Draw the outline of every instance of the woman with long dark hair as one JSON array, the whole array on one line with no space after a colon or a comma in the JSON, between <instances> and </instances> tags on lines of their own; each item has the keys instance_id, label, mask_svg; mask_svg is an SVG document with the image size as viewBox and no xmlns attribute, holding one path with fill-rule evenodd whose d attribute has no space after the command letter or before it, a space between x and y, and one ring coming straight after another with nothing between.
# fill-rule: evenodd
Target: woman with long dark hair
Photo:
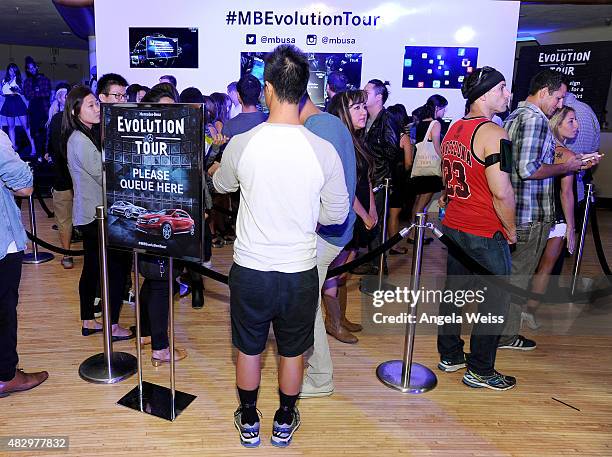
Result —
<instances>
[{"instance_id":1,"label":"woman with long dark hair","mask_svg":"<svg viewBox=\"0 0 612 457\"><path fill-rule=\"evenodd\" d=\"M62 120L62 146L65 150L69 169L73 184L74 195L72 216L74 226L79 227L83 237L84 262L79 285L80 304L82 324L82 335L86 336L102 331L102 325L94 319L94 302L99 285L100 274L99 263L98 223L95 217L96 207L103 204L102 169L102 155L98 136L92 132L92 127L100 122L100 108L98 100L87 86L77 86L70 91L67 97ZM125 266L130 264L123 261L124 255L109 249L108 256L108 263L112 333L114 341L129 339L134 337L130 330L120 327L118 323L122 302L122 297L128 273Z\"/></svg>"},{"instance_id":2,"label":"woman with long dark hair","mask_svg":"<svg viewBox=\"0 0 612 457\"><path fill-rule=\"evenodd\" d=\"M395 191L400 193L403 205L395 205L389 209L388 222L388 234L393 235L399 231L399 217L404 205L407 205L407 208L411 208L414 201L414 197L411 193L408 184L408 172L411 168L412 164L412 152L409 131L410 124L412 120L408 115L405 106L401 104L395 104L387 108L394 118L400 129L400 136L399 145L403 154L403 158L397 164L394 174L394 183ZM394 247L389 250L389 255L398 255L407 253L406 247L401 246L399 247Z\"/></svg>"},{"instance_id":3,"label":"woman with long dark hair","mask_svg":"<svg viewBox=\"0 0 612 457\"><path fill-rule=\"evenodd\" d=\"M442 137L442 124L435 116L444 116L444 111L436 107L432 104L427 103L415 111L418 122L416 126L416 140L417 144L423 142L431 142L436 153L441 157L441 152L440 148ZM441 191L443 188L441 176L417 176L410 179L410 186L411 192L415 194L415 201L412 208L410 220L413 222L417 213L425 212L434 194ZM407 241L412 244L415 240L408 235ZM425 238L425 244L431 243L433 238ZM406 145L410 150L414 150L414 146L409 143ZM414 157L414 153L407 153Z\"/></svg>"},{"instance_id":4,"label":"woman with long dark hair","mask_svg":"<svg viewBox=\"0 0 612 457\"><path fill-rule=\"evenodd\" d=\"M35 157L36 151L27 120L27 108L21 96L23 92L22 79L20 71L16 64L10 63L7 67L5 75L2 81L2 94L4 98L4 102L0 111L0 115L5 116L7 120L9 137L15 150L18 151L15 132L15 120L18 119L20 124L26 133L31 145L31 155Z\"/></svg>"},{"instance_id":5,"label":"woman with long dark hair","mask_svg":"<svg viewBox=\"0 0 612 457\"><path fill-rule=\"evenodd\" d=\"M353 238L330 265L330 270L353 260L360 248L367 247L369 242L377 235L375 228L378 222L377 212L372 187L372 183L374 167L372 158L363 139L367 116L366 106L367 94L361 90L353 90L336 94L331 100L328 108L328 112L338 117L347 127L352 137L355 148L357 168L357 181L353 208L357 216L353 231ZM346 317L347 296L346 285L346 274L328 279L323 286L323 302L327 308L328 302L338 300L341 312L341 324L346 331L341 342L357 343L358 339L349 332L360 332L362 325L350 322ZM331 335L338 338L331 327L331 323L326 316L325 325Z\"/></svg>"}]
</instances>

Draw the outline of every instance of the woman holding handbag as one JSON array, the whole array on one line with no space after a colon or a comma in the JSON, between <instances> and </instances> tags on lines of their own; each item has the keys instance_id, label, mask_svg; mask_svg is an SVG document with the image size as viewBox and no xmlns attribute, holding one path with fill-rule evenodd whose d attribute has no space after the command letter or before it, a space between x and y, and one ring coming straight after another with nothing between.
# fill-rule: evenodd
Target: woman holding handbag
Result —
<instances>
[{"instance_id":1,"label":"woman holding handbag","mask_svg":"<svg viewBox=\"0 0 612 457\"><path fill-rule=\"evenodd\" d=\"M432 105L426 104L415 111L418 121L416 128L416 140L414 157L410 182L410 187L415 195L415 201L411 214L411 222L417 213L424 212L435 193L443 189L441 174L441 123L433 117L437 114L440 115ZM414 238L407 236L407 242L414 245ZM425 238L425 244L432 243L433 238Z\"/></svg>"}]
</instances>

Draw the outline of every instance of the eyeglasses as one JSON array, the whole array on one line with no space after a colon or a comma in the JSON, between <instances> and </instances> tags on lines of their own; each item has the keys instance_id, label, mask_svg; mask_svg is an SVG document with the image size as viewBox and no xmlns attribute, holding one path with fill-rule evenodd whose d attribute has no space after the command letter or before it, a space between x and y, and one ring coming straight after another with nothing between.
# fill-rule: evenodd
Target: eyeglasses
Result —
<instances>
[{"instance_id":1,"label":"eyeglasses","mask_svg":"<svg viewBox=\"0 0 612 457\"><path fill-rule=\"evenodd\" d=\"M106 93L105 95L109 96L113 96L118 100L127 100L128 97L127 94L115 93Z\"/></svg>"},{"instance_id":2,"label":"eyeglasses","mask_svg":"<svg viewBox=\"0 0 612 457\"><path fill-rule=\"evenodd\" d=\"M475 86L478 86L480 83L483 76L488 73L495 71L495 69L491 67L487 66L483 66L480 70L479 75L475 84Z\"/></svg>"}]
</instances>

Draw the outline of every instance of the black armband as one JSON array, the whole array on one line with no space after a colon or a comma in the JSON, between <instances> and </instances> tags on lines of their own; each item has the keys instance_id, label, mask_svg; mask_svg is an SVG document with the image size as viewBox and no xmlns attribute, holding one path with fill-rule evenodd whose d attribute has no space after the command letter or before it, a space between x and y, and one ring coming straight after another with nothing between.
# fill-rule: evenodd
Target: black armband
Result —
<instances>
[{"instance_id":1,"label":"black armband","mask_svg":"<svg viewBox=\"0 0 612 457\"><path fill-rule=\"evenodd\" d=\"M510 140L502 139L500 141L500 153L501 157L500 164L500 169L505 172L510 174L512 171L512 143Z\"/></svg>"},{"instance_id":2,"label":"black armband","mask_svg":"<svg viewBox=\"0 0 612 457\"><path fill-rule=\"evenodd\" d=\"M510 174L512 170L512 145L511 141L504 139L500 139L500 153L495 153L490 155L485 158L485 167L491 166L497 163L500 163L500 170Z\"/></svg>"}]
</instances>

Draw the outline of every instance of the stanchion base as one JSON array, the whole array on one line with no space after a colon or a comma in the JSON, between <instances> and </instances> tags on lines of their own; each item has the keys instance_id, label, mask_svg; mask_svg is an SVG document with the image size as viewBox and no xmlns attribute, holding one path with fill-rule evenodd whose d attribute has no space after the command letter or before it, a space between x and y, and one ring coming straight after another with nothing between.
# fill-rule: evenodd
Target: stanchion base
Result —
<instances>
[{"instance_id":1,"label":"stanchion base","mask_svg":"<svg viewBox=\"0 0 612 457\"><path fill-rule=\"evenodd\" d=\"M383 282L379 284L378 277L367 277L361 278L359 288L360 292L364 294L370 296L374 296L375 291L392 291L396 289L396 286L383 281Z\"/></svg>"},{"instance_id":2,"label":"stanchion base","mask_svg":"<svg viewBox=\"0 0 612 457\"><path fill-rule=\"evenodd\" d=\"M190 394L175 390L175 411L174 418L172 417L171 398L171 391L169 388L143 381L142 386L142 396L138 386L136 386L128 393L117 402L118 404L140 412L171 421L175 420L197 397Z\"/></svg>"},{"instance_id":3,"label":"stanchion base","mask_svg":"<svg viewBox=\"0 0 612 457\"><path fill-rule=\"evenodd\" d=\"M23 258L22 263L27 264L38 264L47 262L53 260L55 256L48 252L41 252L39 251L35 257L33 252L24 255Z\"/></svg>"},{"instance_id":4,"label":"stanchion base","mask_svg":"<svg viewBox=\"0 0 612 457\"><path fill-rule=\"evenodd\" d=\"M107 384L112 384L120 382L134 375L137 371L137 358L131 354L123 352L113 352L111 355L111 373L108 372L107 365L104 359L104 353L100 353L92 356L82 362L79 368L79 375L83 380L94 383Z\"/></svg>"},{"instance_id":5,"label":"stanchion base","mask_svg":"<svg viewBox=\"0 0 612 457\"><path fill-rule=\"evenodd\" d=\"M435 388L437 384L437 377L429 368L417 363L412 363L410 377L410 383L407 388L403 388L402 377L403 360L392 360L383 363L378 366L376 372L378 379L386 386L404 393L418 394L427 392Z\"/></svg>"}]
</instances>

